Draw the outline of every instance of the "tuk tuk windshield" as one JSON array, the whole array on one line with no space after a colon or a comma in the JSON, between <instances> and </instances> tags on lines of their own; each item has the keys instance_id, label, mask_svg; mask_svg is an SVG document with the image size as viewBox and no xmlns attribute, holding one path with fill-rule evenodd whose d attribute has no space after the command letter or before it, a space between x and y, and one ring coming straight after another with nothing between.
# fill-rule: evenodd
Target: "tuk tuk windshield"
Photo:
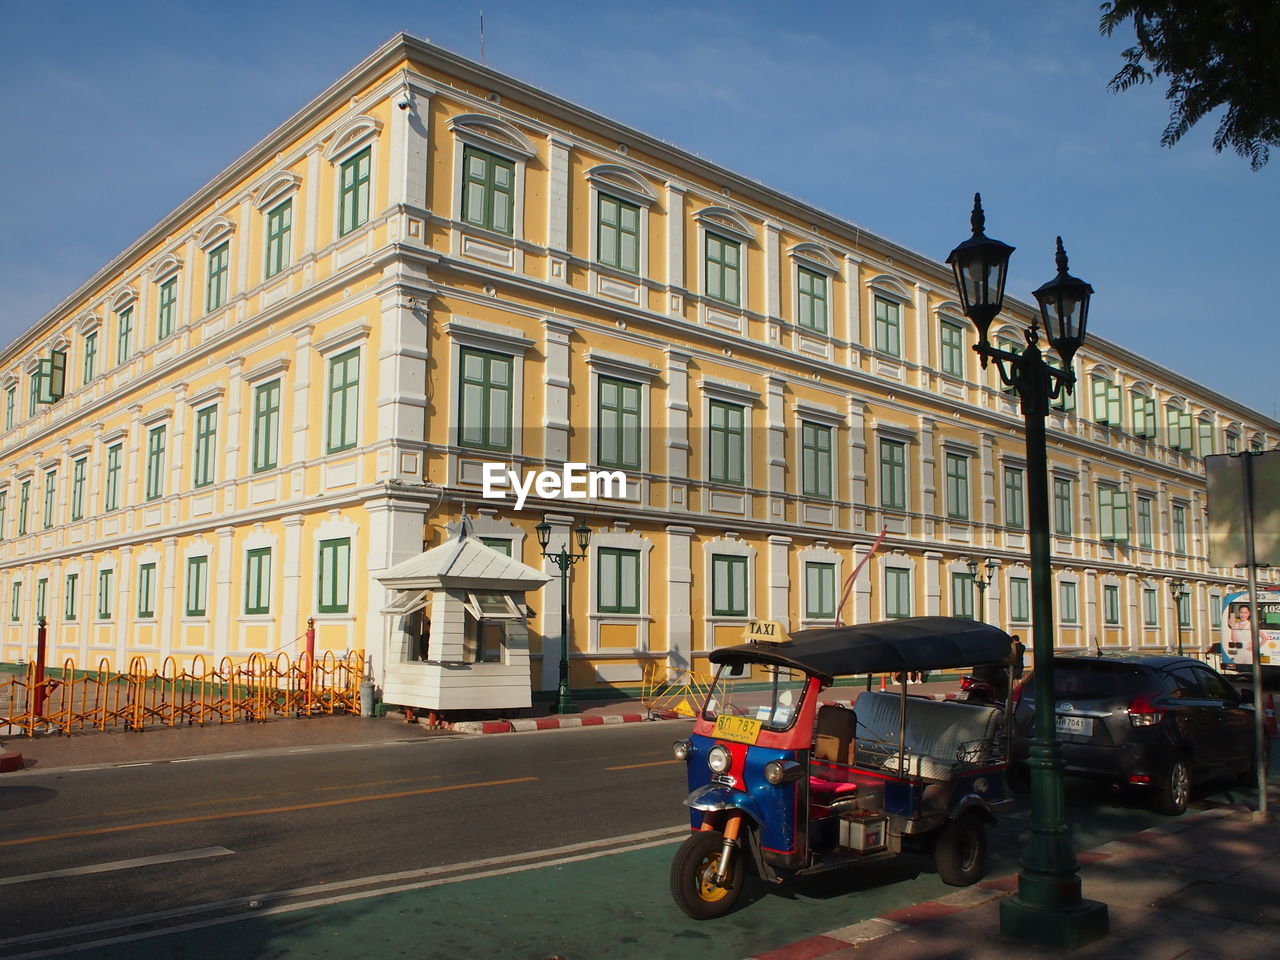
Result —
<instances>
[{"instance_id":1,"label":"tuk tuk windshield","mask_svg":"<svg viewBox=\"0 0 1280 960\"><path fill-rule=\"evenodd\" d=\"M704 706L703 718L714 721L720 715L746 717L759 720L766 729L783 730L791 726L799 712L808 677L804 672L789 667L757 664L753 673L739 663L721 665Z\"/></svg>"}]
</instances>

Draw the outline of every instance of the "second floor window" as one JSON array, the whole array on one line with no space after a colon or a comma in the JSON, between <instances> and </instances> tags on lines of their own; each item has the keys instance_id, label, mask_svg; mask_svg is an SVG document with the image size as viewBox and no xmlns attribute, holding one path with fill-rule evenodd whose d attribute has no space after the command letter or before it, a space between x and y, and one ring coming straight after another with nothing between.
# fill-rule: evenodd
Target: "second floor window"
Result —
<instances>
[{"instance_id":1,"label":"second floor window","mask_svg":"<svg viewBox=\"0 0 1280 960\"><path fill-rule=\"evenodd\" d=\"M228 290L229 252L229 240L219 245L209 252L205 310L210 312L219 308L225 303Z\"/></svg>"},{"instance_id":2,"label":"second floor window","mask_svg":"<svg viewBox=\"0 0 1280 960\"><path fill-rule=\"evenodd\" d=\"M1157 432L1156 413L1156 404L1153 398L1139 394L1134 394L1132 398L1133 433L1135 437L1148 438L1154 438Z\"/></svg>"},{"instance_id":3,"label":"second floor window","mask_svg":"<svg viewBox=\"0 0 1280 960\"><path fill-rule=\"evenodd\" d=\"M958 378L964 376L964 352L963 348L964 342L963 328L958 324L944 319L940 325L940 368L943 373Z\"/></svg>"},{"instance_id":4,"label":"second floor window","mask_svg":"<svg viewBox=\"0 0 1280 960\"><path fill-rule=\"evenodd\" d=\"M266 215L266 251L265 278L271 278L286 268L290 261L290 239L292 223L292 199L288 199L271 209Z\"/></svg>"},{"instance_id":5,"label":"second floor window","mask_svg":"<svg viewBox=\"0 0 1280 960\"><path fill-rule=\"evenodd\" d=\"M341 164L339 172L340 184L339 236L344 236L366 223L369 217L370 197L370 178L371 150L367 147Z\"/></svg>"},{"instance_id":6,"label":"second floor window","mask_svg":"<svg viewBox=\"0 0 1280 960\"><path fill-rule=\"evenodd\" d=\"M11 386L5 390L5 429L12 429L15 424L16 396L16 388Z\"/></svg>"},{"instance_id":7,"label":"second floor window","mask_svg":"<svg viewBox=\"0 0 1280 960\"><path fill-rule=\"evenodd\" d=\"M640 207L604 194L598 194L598 221L597 250L599 262L633 274L639 273Z\"/></svg>"},{"instance_id":8,"label":"second floor window","mask_svg":"<svg viewBox=\"0 0 1280 960\"><path fill-rule=\"evenodd\" d=\"M280 402L281 385L279 380L274 380L256 387L254 393L254 415L252 461L252 471L256 473L276 468L278 464Z\"/></svg>"},{"instance_id":9,"label":"second floor window","mask_svg":"<svg viewBox=\"0 0 1280 960\"><path fill-rule=\"evenodd\" d=\"M1072 492L1072 482L1067 479L1054 478L1053 486L1054 532L1061 536L1071 536L1073 531Z\"/></svg>"},{"instance_id":10,"label":"second floor window","mask_svg":"<svg viewBox=\"0 0 1280 960\"><path fill-rule=\"evenodd\" d=\"M88 334L84 337L83 346L84 346L82 368L82 384L88 384L96 375L97 341L98 336L96 331Z\"/></svg>"},{"instance_id":11,"label":"second floor window","mask_svg":"<svg viewBox=\"0 0 1280 960\"><path fill-rule=\"evenodd\" d=\"M462 371L460 387L459 432L459 443L463 446L496 451L512 451L513 385L513 357L469 348L462 350L460 356Z\"/></svg>"},{"instance_id":12,"label":"second floor window","mask_svg":"<svg viewBox=\"0 0 1280 960\"><path fill-rule=\"evenodd\" d=\"M103 511L112 511L120 507L121 466L122 468L122 444L114 444L107 450L106 482L104 488Z\"/></svg>"},{"instance_id":13,"label":"second floor window","mask_svg":"<svg viewBox=\"0 0 1280 960\"><path fill-rule=\"evenodd\" d=\"M1093 377L1092 382L1092 418L1096 422L1116 427L1122 426L1121 415L1121 390L1119 386L1102 377Z\"/></svg>"},{"instance_id":14,"label":"second floor window","mask_svg":"<svg viewBox=\"0 0 1280 960\"><path fill-rule=\"evenodd\" d=\"M601 376L598 382L598 417L597 460L600 465L614 468L639 470L641 466L641 410L642 388L640 384L614 378Z\"/></svg>"},{"instance_id":15,"label":"second floor window","mask_svg":"<svg viewBox=\"0 0 1280 960\"><path fill-rule=\"evenodd\" d=\"M1191 414L1171 407L1167 412L1168 424L1168 446L1173 449L1181 451L1191 452L1193 448L1192 439L1192 421Z\"/></svg>"},{"instance_id":16,"label":"second floor window","mask_svg":"<svg viewBox=\"0 0 1280 960\"><path fill-rule=\"evenodd\" d=\"M359 390L359 349L353 349L331 359L329 365L329 378L326 452L331 453L352 449L356 446Z\"/></svg>"},{"instance_id":17,"label":"second floor window","mask_svg":"<svg viewBox=\"0 0 1280 960\"><path fill-rule=\"evenodd\" d=\"M803 421L801 427L802 470L802 488L805 496L830 499L832 495L832 427Z\"/></svg>"},{"instance_id":18,"label":"second floor window","mask_svg":"<svg viewBox=\"0 0 1280 960\"><path fill-rule=\"evenodd\" d=\"M171 335L175 326L177 290L177 277L173 276L161 283L159 290L159 299L157 315L157 339L162 340Z\"/></svg>"},{"instance_id":19,"label":"second floor window","mask_svg":"<svg viewBox=\"0 0 1280 960\"><path fill-rule=\"evenodd\" d=\"M640 550L602 547L598 551L598 573L597 608L600 613L627 614L638 614L640 610L639 590L640 586Z\"/></svg>"},{"instance_id":20,"label":"second floor window","mask_svg":"<svg viewBox=\"0 0 1280 960\"><path fill-rule=\"evenodd\" d=\"M709 478L711 482L739 486L745 484L745 460L744 407L714 400L709 403Z\"/></svg>"},{"instance_id":21,"label":"second floor window","mask_svg":"<svg viewBox=\"0 0 1280 960\"><path fill-rule=\"evenodd\" d=\"M508 235L513 235L514 206L515 165L512 161L472 147L464 147L463 156L464 176L462 206L462 220L468 224Z\"/></svg>"},{"instance_id":22,"label":"second floor window","mask_svg":"<svg viewBox=\"0 0 1280 960\"><path fill-rule=\"evenodd\" d=\"M1187 509L1182 506L1172 506L1172 532L1173 540L1172 547L1174 552L1179 555L1186 555L1188 551L1187 536Z\"/></svg>"},{"instance_id":23,"label":"second floor window","mask_svg":"<svg viewBox=\"0 0 1280 960\"><path fill-rule=\"evenodd\" d=\"M1004 501L1005 525L1014 529L1025 529L1024 471L1020 468L1006 467L1004 473Z\"/></svg>"},{"instance_id":24,"label":"second floor window","mask_svg":"<svg viewBox=\"0 0 1280 960\"><path fill-rule=\"evenodd\" d=\"M117 314L117 340L116 361L117 365L123 364L131 358L132 354L133 310L131 306Z\"/></svg>"},{"instance_id":25,"label":"second floor window","mask_svg":"<svg viewBox=\"0 0 1280 960\"><path fill-rule=\"evenodd\" d=\"M215 479L215 463L217 416L217 405L210 405L197 411L196 416L195 447L193 462L193 486L198 488L212 484Z\"/></svg>"},{"instance_id":26,"label":"second floor window","mask_svg":"<svg viewBox=\"0 0 1280 960\"><path fill-rule=\"evenodd\" d=\"M901 304L876 296L874 303L874 330L876 350L894 357L901 357Z\"/></svg>"},{"instance_id":27,"label":"second floor window","mask_svg":"<svg viewBox=\"0 0 1280 960\"><path fill-rule=\"evenodd\" d=\"M881 439L880 444L880 502L882 507L898 510L905 510L907 502L906 483L906 463L905 456L906 444L900 441Z\"/></svg>"},{"instance_id":28,"label":"second floor window","mask_svg":"<svg viewBox=\"0 0 1280 960\"><path fill-rule=\"evenodd\" d=\"M950 519L968 520L970 515L969 470L969 462L966 456L955 454L947 454L945 467L946 471L946 485L947 514Z\"/></svg>"},{"instance_id":29,"label":"second floor window","mask_svg":"<svg viewBox=\"0 0 1280 960\"><path fill-rule=\"evenodd\" d=\"M1129 537L1129 504L1127 492L1113 486L1102 484L1098 489L1099 527L1099 539L1106 541L1127 541Z\"/></svg>"},{"instance_id":30,"label":"second floor window","mask_svg":"<svg viewBox=\"0 0 1280 960\"><path fill-rule=\"evenodd\" d=\"M7 508L7 490L0 490L0 539L4 538L6 534L5 524Z\"/></svg>"},{"instance_id":31,"label":"second floor window","mask_svg":"<svg viewBox=\"0 0 1280 960\"><path fill-rule=\"evenodd\" d=\"M51 470L45 473L44 495L42 516L44 529L50 529L55 523L56 471Z\"/></svg>"},{"instance_id":32,"label":"second floor window","mask_svg":"<svg viewBox=\"0 0 1280 960\"><path fill-rule=\"evenodd\" d=\"M1138 544L1141 549L1152 549L1154 544L1153 511L1151 498L1137 497L1137 522Z\"/></svg>"},{"instance_id":33,"label":"second floor window","mask_svg":"<svg viewBox=\"0 0 1280 960\"><path fill-rule=\"evenodd\" d=\"M739 243L708 231L705 236L705 292L708 297L733 305L740 304L740 253L741 247Z\"/></svg>"},{"instance_id":34,"label":"second floor window","mask_svg":"<svg viewBox=\"0 0 1280 960\"><path fill-rule=\"evenodd\" d=\"M87 458L80 458L73 462L71 501L70 507L71 511L71 521L83 520L85 504L85 488L87 468Z\"/></svg>"},{"instance_id":35,"label":"second floor window","mask_svg":"<svg viewBox=\"0 0 1280 960\"><path fill-rule=\"evenodd\" d=\"M800 327L824 334L828 332L828 280L826 276L800 266L797 270L798 300L798 313L797 322Z\"/></svg>"},{"instance_id":36,"label":"second floor window","mask_svg":"<svg viewBox=\"0 0 1280 960\"><path fill-rule=\"evenodd\" d=\"M158 499L163 495L165 486L165 464L166 428L162 425L152 428L148 433L147 456L147 464L145 478L145 498L149 501Z\"/></svg>"},{"instance_id":37,"label":"second floor window","mask_svg":"<svg viewBox=\"0 0 1280 960\"><path fill-rule=\"evenodd\" d=\"M30 502L30 481L23 481L20 487L19 505L18 514L18 535L25 535L28 531L28 522Z\"/></svg>"},{"instance_id":38,"label":"second floor window","mask_svg":"<svg viewBox=\"0 0 1280 960\"><path fill-rule=\"evenodd\" d=\"M1198 422L1198 454L1201 458L1214 454L1214 429L1211 421L1203 420Z\"/></svg>"}]
</instances>

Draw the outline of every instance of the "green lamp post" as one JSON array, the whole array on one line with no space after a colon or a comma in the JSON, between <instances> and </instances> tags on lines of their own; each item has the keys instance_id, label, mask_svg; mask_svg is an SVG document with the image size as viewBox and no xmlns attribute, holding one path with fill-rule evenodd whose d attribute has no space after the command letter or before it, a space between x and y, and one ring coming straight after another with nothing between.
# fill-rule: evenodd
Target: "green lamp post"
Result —
<instances>
[{"instance_id":1,"label":"green lamp post","mask_svg":"<svg viewBox=\"0 0 1280 960\"><path fill-rule=\"evenodd\" d=\"M1009 258L1014 248L984 235L985 219L979 195L975 194L971 223L973 235L948 255L964 311L979 333L975 349L984 368L994 359L1004 384L1014 389L1020 398L1026 433L1027 483L1030 547L1035 723L1028 764L1031 775L1031 835L1023 853L1017 894L1000 903L1001 933L1011 937L1064 948L1076 947L1104 936L1108 929L1108 909L1104 903L1084 900L1064 808L1063 761L1056 734L1053 687L1054 646L1045 422L1051 401L1075 386L1072 358L1084 341L1092 286L1069 275L1061 237L1057 238L1057 276L1034 292L1041 315L1024 334L1026 345L1022 352L993 347L988 340L988 328L1001 310ZM1039 347L1040 321L1061 365L1049 364Z\"/></svg>"},{"instance_id":2,"label":"green lamp post","mask_svg":"<svg viewBox=\"0 0 1280 960\"><path fill-rule=\"evenodd\" d=\"M535 528L543 557L554 563L560 571L561 583L560 653L558 695L553 711L558 714L578 713L578 708L571 699L569 683L568 642L568 573L573 564L586 557L591 532L584 520L574 531L578 547L578 553L571 552L568 537L559 551L548 551L552 526L545 518Z\"/></svg>"}]
</instances>

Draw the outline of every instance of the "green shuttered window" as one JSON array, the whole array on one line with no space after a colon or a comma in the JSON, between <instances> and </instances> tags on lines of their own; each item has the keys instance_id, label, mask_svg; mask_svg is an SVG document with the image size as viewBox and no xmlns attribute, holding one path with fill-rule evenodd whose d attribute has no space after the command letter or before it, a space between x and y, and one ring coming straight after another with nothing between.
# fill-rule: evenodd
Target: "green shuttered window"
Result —
<instances>
[{"instance_id":1,"label":"green shuttered window","mask_svg":"<svg viewBox=\"0 0 1280 960\"><path fill-rule=\"evenodd\" d=\"M319 613L345 613L349 611L350 567L351 551L349 538L322 540L319 545L318 609Z\"/></svg>"},{"instance_id":2,"label":"green shuttered window","mask_svg":"<svg viewBox=\"0 0 1280 960\"><path fill-rule=\"evenodd\" d=\"M369 217L371 156L371 148L365 148L341 164L339 173L340 187L339 234L343 237L366 223Z\"/></svg>"},{"instance_id":3,"label":"green shuttered window","mask_svg":"<svg viewBox=\"0 0 1280 960\"><path fill-rule=\"evenodd\" d=\"M329 365L329 375L326 449L329 454L354 448L357 444L359 385L359 349L353 349L331 359Z\"/></svg>"},{"instance_id":4,"label":"green shuttered window","mask_svg":"<svg viewBox=\"0 0 1280 960\"><path fill-rule=\"evenodd\" d=\"M465 223L507 235L513 235L515 164L509 160L479 149L468 146L463 150L463 164L464 168L462 214Z\"/></svg>"},{"instance_id":5,"label":"green shuttered window","mask_svg":"<svg viewBox=\"0 0 1280 960\"><path fill-rule=\"evenodd\" d=\"M513 358L506 355L467 348L460 351L462 374L460 381L460 416L459 443L463 446L480 449L509 452L512 448L513 390Z\"/></svg>"}]
</instances>

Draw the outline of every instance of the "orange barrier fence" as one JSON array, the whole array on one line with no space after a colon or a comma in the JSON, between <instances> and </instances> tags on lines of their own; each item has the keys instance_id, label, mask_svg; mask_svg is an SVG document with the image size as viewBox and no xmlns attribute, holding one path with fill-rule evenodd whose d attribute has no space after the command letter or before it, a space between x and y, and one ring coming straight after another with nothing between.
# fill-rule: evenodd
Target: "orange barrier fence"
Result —
<instances>
[{"instance_id":1,"label":"orange barrier fence","mask_svg":"<svg viewBox=\"0 0 1280 960\"><path fill-rule=\"evenodd\" d=\"M651 716L673 714L678 716L693 717L700 708L708 693L714 680L712 675L650 662L646 667L643 679L641 701Z\"/></svg>"},{"instance_id":2,"label":"orange barrier fence","mask_svg":"<svg viewBox=\"0 0 1280 960\"><path fill-rule=\"evenodd\" d=\"M277 717L359 712L359 689L364 673L364 652L356 651L339 658L329 651L313 661L305 652L294 659L282 653L272 659L257 653L240 662L224 657L215 669L200 655L183 669L172 656L165 659L160 669L149 668L144 658L134 658L126 671L115 670L105 658L96 670L80 671L70 658L60 671L49 671L38 681L36 663L28 664L24 673L0 675L0 727L16 728L30 737L39 731L70 733L78 730L107 729L143 730L147 727L230 722ZM36 696L42 687L46 696Z\"/></svg>"}]
</instances>

